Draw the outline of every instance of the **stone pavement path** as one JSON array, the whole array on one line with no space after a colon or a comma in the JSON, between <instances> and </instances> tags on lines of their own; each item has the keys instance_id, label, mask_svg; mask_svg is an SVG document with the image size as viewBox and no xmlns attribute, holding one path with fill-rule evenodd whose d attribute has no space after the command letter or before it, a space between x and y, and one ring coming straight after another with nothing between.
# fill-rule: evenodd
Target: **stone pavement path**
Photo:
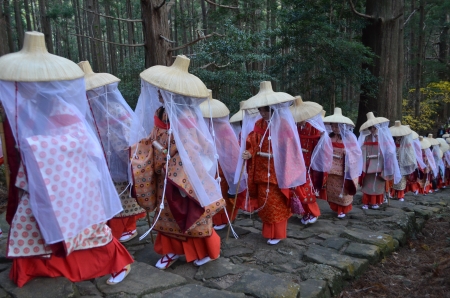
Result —
<instances>
[{"instance_id":1,"label":"stone pavement path","mask_svg":"<svg viewBox=\"0 0 450 298\"><path fill-rule=\"evenodd\" d=\"M289 220L288 231L288 238L273 246L269 246L261 235L262 224L258 217L239 214L234 226L239 238L225 241L226 229L217 232L222 237L221 258L198 268L190 263L186 263L183 257L164 272L153 267L160 256L154 252L150 236L140 242L137 237L125 245L135 259L130 274L122 283L114 286L105 285L106 276L88 281L73 283L64 278L36 278L22 288L15 286L8 277L11 260L5 258L6 241L8 228L3 215L0 219L0 225L4 232L4 236L0 241L0 298L7 297L27 298L32 297L100 297L117 298L140 297L144 298L163 297L294 297L332 297L340 293L346 283L362 274L370 264L376 263L406 243L407 239L422 229L426 221L432 214L441 212L450 205L450 191L444 190L428 196L417 196L407 195L404 202L391 200L389 205L384 203L379 210L361 210L361 194L356 195L352 211L343 219L338 219L325 201L319 200L322 215L314 225L303 226L298 218L293 217ZM139 221L138 230L141 235L148 227L145 221Z\"/></svg>"}]
</instances>

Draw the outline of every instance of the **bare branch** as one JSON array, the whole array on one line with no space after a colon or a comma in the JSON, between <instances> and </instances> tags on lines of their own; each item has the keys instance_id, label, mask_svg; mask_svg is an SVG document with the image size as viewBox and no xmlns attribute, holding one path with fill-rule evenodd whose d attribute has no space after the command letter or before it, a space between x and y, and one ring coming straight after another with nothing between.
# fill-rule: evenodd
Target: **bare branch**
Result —
<instances>
[{"instance_id":1,"label":"bare branch","mask_svg":"<svg viewBox=\"0 0 450 298\"><path fill-rule=\"evenodd\" d=\"M213 36L217 36L224 37L224 35L221 35L215 32L212 33L205 36L201 36L194 40L188 43L181 46L169 49L169 51L173 51L177 50L182 49L189 46L194 44L204 39L205 39L209 38Z\"/></svg>"},{"instance_id":2,"label":"bare branch","mask_svg":"<svg viewBox=\"0 0 450 298\"><path fill-rule=\"evenodd\" d=\"M417 13L417 7L416 10L415 8L406 20L403 25L404 26L408 23L410 19L415 13L416 11Z\"/></svg>"},{"instance_id":3,"label":"bare branch","mask_svg":"<svg viewBox=\"0 0 450 298\"><path fill-rule=\"evenodd\" d=\"M143 20L141 19L128 19L118 18L101 14L100 14L96 12L92 11L82 8L81 9L87 12L107 18L113 19L116 20L130 22L143 22Z\"/></svg>"},{"instance_id":4,"label":"bare branch","mask_svg":"<svg viewBox=\"0 0 450 298\"><path fill-rule=\"evenodd\" d=\"M231 6L229 6L218 4L210 0L204 0L207 2L213 5L225 8L234 9L239 9L239 7Z\"/></svg>"},{"instance_id":5,"label":"bare branch","mask_svg":"<svg viewBox=\"0 0 450 298\"><path fill-rule=\"evenodd\" d=\"M159 10L166 2L166 0L162 0L162 3L156 7L155 6L155 10Z\"/></svg>"},{"instance_id":6,"label":"bare branch","mask_svg":"<svg viewBox=\"0 0 450 298\"><path fill-rule=\"evenodd\" d=\"M357 11L356 10L354 5L352 1L353 0L349 0L350 4L351 4L351 8L353 12L354 13L359 16L362 17L372 20L376 20L376 18L372 16L360 13Z\"/></svg>"},{"instance_id":7,"label":"bare branch","mask_svg":"<svg viewBox=\"0 0 450 298\"><path fill-rule=\"evenodd\" d=\"M116 43L99 39L92 37L84 35L74 34L72 34L70 35L77 36L91 39L93 40L102 42L116 45L121 46L134 47L138 47L146 45L144 44L126 44Z\"/></svg>"},{"instance_id":8,"label":"bare branch","mask_svg":"<svg viewBox=\"0 0 450 298\"><path fill-rule=\"evenodd\" d=\"M167 42L171 43L175 43L175 41L173 41L167 38L160 34L159 37L166 41Z\"/></svg>"},{"instance_id":9,"label":"bare branch","mask_svg":"<svg viewBox=\"0 0 450 298\"><path fill-rule=\"evenodd\" d=\"M200 67L202 69L204 69L210 66L213 66L217 68L224 68L230 65L231 64L230 62L225 65L218 65L214 63L216 62L212 62L210 63L209 63L205 65Z\"/></svg>"}]
</instances>

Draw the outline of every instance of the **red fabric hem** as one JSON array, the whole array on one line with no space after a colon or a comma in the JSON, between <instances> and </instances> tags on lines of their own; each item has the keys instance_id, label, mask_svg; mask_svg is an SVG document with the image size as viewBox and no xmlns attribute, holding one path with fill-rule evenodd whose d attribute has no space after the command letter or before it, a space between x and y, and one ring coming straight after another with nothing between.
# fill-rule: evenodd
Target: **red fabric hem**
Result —
<instances>
[{"instance_id":1,"label":"red fabric hem","mask_svg":"<svg viewBox=\"0 0 450 298\"><path fill-rule=\"evenodd\" d=\"M118 240L114 239L107 245L90 249L73 251L69 256L63 258L52 256L48 259L43 259L39 257L21 258L14 259L9 275L10 279L20 287L24 286L28 282L36 277L64 277L68 279L72 282L77 282L91 279L120 271L124 267L129 264L133 263L133 259L123 245L122 246Z\"/></svg>"}]
</instances>

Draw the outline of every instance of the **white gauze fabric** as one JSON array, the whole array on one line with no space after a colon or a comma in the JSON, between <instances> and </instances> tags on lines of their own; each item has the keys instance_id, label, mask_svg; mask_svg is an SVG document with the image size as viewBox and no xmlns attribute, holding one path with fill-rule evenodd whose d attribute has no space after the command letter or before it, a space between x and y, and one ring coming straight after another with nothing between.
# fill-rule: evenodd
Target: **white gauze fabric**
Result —
<instances>
[{"instance_id":1,"label":"white gauze fabric","mask_svg":"<svg viewBox=\"0 0 450 298\"><path fill-rule=\"evenodd\" d=\"M331 140L327 132L327 130L323 121L321 114L319 114L305 121L312 125L312 126L321 132L321 136L311 155L311 163L310 167L314 170L321 172L327 172L331 169L333 156L333 149Z\"/></svg>"},{"instance_id":2,"label":"white gauze fabric","mask_svg":"<svg viewBox=\"0 0 450 298\"><path fill-rule=\"evenodd\" d=\"M358 141L359 147L362 147L365 141L366 137L370 135L371 133L370 131L366 129L366 130L361 131L359 137L358 136Z\"/></svg>"},{"instance_id":3,"label":"white gauze fabric","mask_svg":"<svg viewBox=\"0 0 450 298\"><path fill-rule=\"evenodd\" d=\"M87 114L90 121L93 126L93 130L98 133L110 172L112 179L116 182L128 181L128 172L130 159L128 150L129 146L129 140L132 123L137 123L138 119L125 100L118 89L118 82L103 86L87 91L88 102L90 110Z\"/></svg>"},{"instance_id":4,"label":"white gauze fabric","mask_svg":"<svg viewBox=\"0 0 450 298\"><path fill-rule=\"evenodd\" d=\"M396 154L396 147L391 133L388 127L389 122L386 122L373 125L377 128L378 134L378 139L379 147L383 155L384 161L383 169L383 173L384 177L393 176L395 185L401 181L401 176Z\"/></svg>"},{"instance_id":5,"label":"white gauze fabric","mask_svg":"<svg viewBox=\"0 0 450 298\"><path fill-rule=\"evenodd\" d=\"M424 163L422 155L422 151L419 139L415 139L414 141L413 139L413 145L415 153L416 159L417 162L421 169L425 169L426 168L426 164Z\"/></svg>"},{"instance_id":6,"label":"white gauze fabric","mask_svg":"<svg viewBox=\"0 0 450 298\"><path fill-rule=\"evenodd\" d=\"M250 113L246 110L244 110L240 142L241 146L240 147L239 157L235 173L234 183L237 184L240 176L240 174L244 161L241 157L246 148L246 141L249 134L251 132L254 130L255 123L260 119L261 119L261 115L259 113L253 114ZM244 180L248 177L246 172L243 176Z\"/></svg>"},{"instance_id":7,"label":"white gauze fabric","mask_svg":"<svg viewBox=\"0 0 450 298\"><path fill-rule=\"evenodd\" d=\"M154 126L154 115L157 109L163 105L163 104L159 102L157 88L145 81L141 79L141 92L135 109L135 113L136 117L133 120L129 141L130 146L135 144L150 134Z\"/></svg>"},{"instance_id":8,"label":"white gauze fabric","mask_svg":"<svg viewBox=\"0 0 450 298\"><path fill-rule=\"evenodd\" d=\"M448 165L450 165L450 151L446 151L444 154L444 157Z\"/></svg>"},{"instance_id":9,"label":"white gauze fabric","mask_svg":"<svg viewBox=\"0 0 450 298\"><path fill-rule=\"evenodd\" d=\"M0 81L0 98L4 107L27 173L31 210L36 219L46 244L52 244L74 237L86 228L98 223L107 221L122 210L121 203L111 178L100 143L84 117L88 109L86 97L84 77L76 80L45 82L14 82Z\"/></svg>"},{"instance_id":10,"label":"white gauze fabric","mask_svg":"<svg viewBox=\"0 0 450 298\"><path fill-rule=\"evenodd\" d=\"M237 139L229 122L229 116L218 118L213 118L211 123L211 118L205 118L205 121L209 124L210 130L214 132L213 137L219 157L218 161L229 187L228 194L236 195L237 183L234 183L234 177L238 161L240 158L239 154L240 148ZM241 180L237 193L244 191L246 187L244 179Z\"/></svg>"},{"instance_id":11,"label":"white gauze fabric","mask_svg":"<svg viewBox=\"0 0 450 298\"><path fill-rule=\"evenodd\" d=\"M408 134L410 135L403 136L400 142L398 161L401 176L410 175L415 170L417 166L417 162L415 154L414 144L412 138L412 134Z\"/></svg>"},{"instance_id":12,"label":"white gauze fabric","mask_svg":"<svg viewBox=\"0 0 450 298\"><path fill-rule=\"evenodd\" d=\"M438 172L440 172L442 178L445 171L445 167L442 158L440 157L440 153L441 149L440 149L439 145L433 145L432 148L433 148L432 152L435 163L437 167ZM436 178L438 177L436 176L435 176Z\"/></svg>"},{"instance_id":13,"label":"white gauze fabric","mask_svg":"<svg viewBox=\"0 0 450 298\"><path fill-rule=\"evenodd\" d=\"M426 148L428 149L425 149L425 153L428 161L428 163L435 178L437 178L438 172L438 167L437 167L434 159L433 154L430 148Z\"/></svg>"},{"instance_id":14,"label":"white gauze fabric","mask_svg":"<svg viewBox=\"0 0 450 298\"><path fill-rule=\"evenodd\" d=\"M306 182L306 168L301 148L300 141L295 121L289 109L290 102L286 102L272 105L270 107L273 112L267 129L269 130L267 133L271 139L271 145L273 153L274 162L276 175L279 188L290 188L302 185Z\"/></svg>"},{"instance_id":15,"label":"white gauze fabric","mask_svg":"<svg viewBox=\"0 0 450 298\"><path fill-rule=\"evenodd\" d=\"M361 148L356 137L353 132L353 126L349 125L350 124L339 123L339 128L342 140L346 151L345 160L345 174L344 178L347 179L352 180L357 178L361 175L363 166L362 153Z\"/></svg>"},{"instance_id":16,"label":"white gauze fabric","mask_svg":"<svg viewBox=\"0 0 450 298\"><path fill-rule=\"evenodd\" d=\"M191 98L160 89L160 92L164 100L164 106L170 122L170 126L176 143L177 149L183 163L183 168L190 182L201 205L206 206L222 198L220 186L215 179L217 167L218 157L213 139L205 122L199 107L200 103L207 99ZM159 100L156 92L156 97L153 97L149 100Z\"/></svg>"},{"instance_id":17,"label":"white gauze fabric","mask_svg":"<svg viewBox=\"0 0 450 298\"><path fill-rule=\"evenodd\" d=\"M239 140L241 131L242 129L241 125L241 121L237 122L231 123L231 128L232 126L233 131L235 134L237 139Z\"/></svg>"}]
</instances>

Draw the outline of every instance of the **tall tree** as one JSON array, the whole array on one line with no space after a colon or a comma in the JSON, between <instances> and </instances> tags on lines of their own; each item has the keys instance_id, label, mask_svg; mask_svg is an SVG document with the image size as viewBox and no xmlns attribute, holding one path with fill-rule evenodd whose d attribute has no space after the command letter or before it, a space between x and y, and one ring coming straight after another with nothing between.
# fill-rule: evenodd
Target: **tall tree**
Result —
<instances>
[{"instance_id":1,"label":"tall tree","mask_svg":"<svg viewBox=\"0 0 450 298\"><path fill-rule=\"evenodd\" d=\"M52 34L52 30L49 17L47 14L47 8L48 4L46 0L39 0L40 21L41 23L41 30L45 37L45 42L49 53L54 53L53 44Z\"/></svg>"},{"instance_id":2,"label":"tall tree","mask_svg":"<svg viewBox=\"0 0 450 298\"><path fill-rule=\"evenodd\" d=\"M362 87L363 92L360 96L359 111L356 126L358 128L367 120L366 114L372 110L376 116L383 116L393 121L401 119L402 113L403 64L404 59L403 52L403 24L404 0L366 0L365 10L364 14L357 11L354 6L352 0L349 1L355 14L366 19L367 24L362 33L362 42L374 52L375 56L373 65L364 64L363 67L372 73L378 80L378 87L375 94L369 92L366 85L362 83Z\"/></svg>"},{"instance_id":3,"label":"tall tree","mask_svg":"<svg viewBox=\"0 0 450 298\"><path fill-rule=\"evenodd\" d=\"M7 0L0 0L0 56L10 53L10 48L8 42L8 37L7 28L6 15L5 17L3 6L4 8L4 1L9 1Z\"/></svg>"}]
</instances>

